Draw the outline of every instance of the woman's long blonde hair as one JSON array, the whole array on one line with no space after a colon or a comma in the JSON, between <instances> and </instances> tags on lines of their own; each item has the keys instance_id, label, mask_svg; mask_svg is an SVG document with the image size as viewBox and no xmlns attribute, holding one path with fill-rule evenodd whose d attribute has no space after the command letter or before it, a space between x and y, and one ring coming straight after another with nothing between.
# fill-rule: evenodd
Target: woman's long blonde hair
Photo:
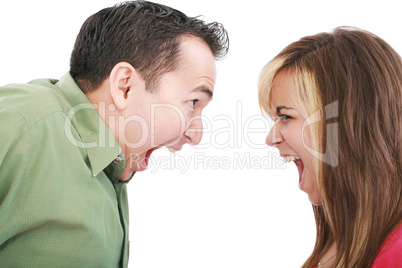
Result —
<instances>
[{"instance_id":1,"label":"woman's long blonde hair","mask_svg":"<svg viewBox=\"0 0 402 268\"><path fill-rule=\"evenodd\" d=\"M322 120L312 126L316 149L321 157L316 157L316 179L322 201L322 206L313 206L317 230L316 243L312 253L303 266L310 268L316 265L333 242L337 244L336 267L370 267L384 242L391 232L402 223L402 167L401 163L402 147L402 58L385 41L369 32L353 28L340 27L329 33L323 33L303 38L289 45L264 67L259 79L259 100L261 108L269 114L271 110L271 89L277 76L286 71L293 80L295 96L292 96L300 105L307 116L317 112Z\"/></svg>"}]
</instances>

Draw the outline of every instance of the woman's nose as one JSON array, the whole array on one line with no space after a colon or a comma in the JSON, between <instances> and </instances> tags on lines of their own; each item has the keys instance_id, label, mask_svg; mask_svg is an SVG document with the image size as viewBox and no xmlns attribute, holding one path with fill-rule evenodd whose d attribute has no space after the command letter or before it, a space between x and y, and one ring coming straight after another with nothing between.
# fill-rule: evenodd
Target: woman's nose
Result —
<instances>
[{"instance_id":1,"label":"woman's nose","mask_svg":"<svg viewBox=\"0 0 402 268\"><path fill-rule=\"evenodd\" d=\"M269 146L271 146L275 147L283 141L283 137L280 132L278 128L278 124L276 122L267 136L266 140L266 144Z\"/></svg>"}]
</instances>

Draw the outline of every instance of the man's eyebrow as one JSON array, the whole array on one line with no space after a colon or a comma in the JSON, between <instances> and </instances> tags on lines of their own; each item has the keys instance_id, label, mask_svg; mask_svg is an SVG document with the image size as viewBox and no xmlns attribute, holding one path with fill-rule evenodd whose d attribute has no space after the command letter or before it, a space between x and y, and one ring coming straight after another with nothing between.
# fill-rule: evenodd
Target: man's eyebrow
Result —
<instances>
[{"instance_id":1,"label":"man's eyebrow","mask_svg":"<svg viewBox=\"0 0 402 268\"><path fill-rule=\"evenodd\" d=\"M281 110L284 109L288 109L289 110L294 109L289 107L283 106L277 106L276 109L277 114L281 114Z\"/></svg>"},{"instance_id":2,"label":"man's eyebrow","mask_svg":"<svg viewBox=\"0 0 402 268\"><path fill-rule=\"evenodd\" d=\"M204 86L199 86L201 87L198 87L191 91L196 92L203 92L207 94L210 100L211 99L213 98L213 93L208 87Z\"/></svg>"}]
</instances>

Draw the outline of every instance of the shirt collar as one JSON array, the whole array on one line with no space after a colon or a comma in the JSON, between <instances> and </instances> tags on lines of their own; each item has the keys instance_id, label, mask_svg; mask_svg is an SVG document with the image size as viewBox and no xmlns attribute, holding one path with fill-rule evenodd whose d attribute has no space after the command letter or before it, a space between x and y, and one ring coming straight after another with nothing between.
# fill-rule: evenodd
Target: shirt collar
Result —
<instances>
[{"instance_id":1,"label":"shirt collar","mask_svg":"<svg viewBox=\"0 0 402 268\"><path fill-rule=\"evenodd\" d=\"M125 158L124 154L120 153L114 160L114 161L107 166L104 170L105 173L110 180L111 180L113 184L115 184L119 182L121 183L120 179L124 170L126 162L126 158ZM131 175L129 179L123 182L123 183L127 183L131 180L135 173L135 170Z\"/></svg>"},{"instance_id":2,"label":"shirt collar","mask_svg":"<svg viewBox=\"0 0 402 268\"><path fill-rule=\"evenodd\" d=\"M82 141L77 140L76 141L75 145L86 149L88 156L93 176L95 176L103 170L121 153L121 149L113 135L100 117L99 114L95 108L75 82L69 73L67 73L56 83L69 103L71 107L69 111L65 111L69 120L66 120L66 135L70 134L72 138L74 135L73 131L77 131Z\"/></svg>"}]
</instances>

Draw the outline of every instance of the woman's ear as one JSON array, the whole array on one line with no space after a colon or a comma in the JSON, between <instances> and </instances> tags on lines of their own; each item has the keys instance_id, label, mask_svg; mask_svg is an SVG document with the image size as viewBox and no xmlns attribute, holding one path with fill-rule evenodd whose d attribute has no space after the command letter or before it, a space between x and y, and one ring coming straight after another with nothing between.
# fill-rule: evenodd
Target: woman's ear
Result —
<instances>
[{"instance_id":1,"label":"woman's ear","mask_svg":"<svg viewBox=\"0 0 402 268\"><path fill-rule=\"evenodd\" d=\"M114 66L110 74L109 81L109 88L111 96L115 105L118 110L124 110L128 105L128 97L132 92L132 88L135 82L137 75L136 71L132 65L126 62L120 62Z\"/></svg>"}]
</instances>

